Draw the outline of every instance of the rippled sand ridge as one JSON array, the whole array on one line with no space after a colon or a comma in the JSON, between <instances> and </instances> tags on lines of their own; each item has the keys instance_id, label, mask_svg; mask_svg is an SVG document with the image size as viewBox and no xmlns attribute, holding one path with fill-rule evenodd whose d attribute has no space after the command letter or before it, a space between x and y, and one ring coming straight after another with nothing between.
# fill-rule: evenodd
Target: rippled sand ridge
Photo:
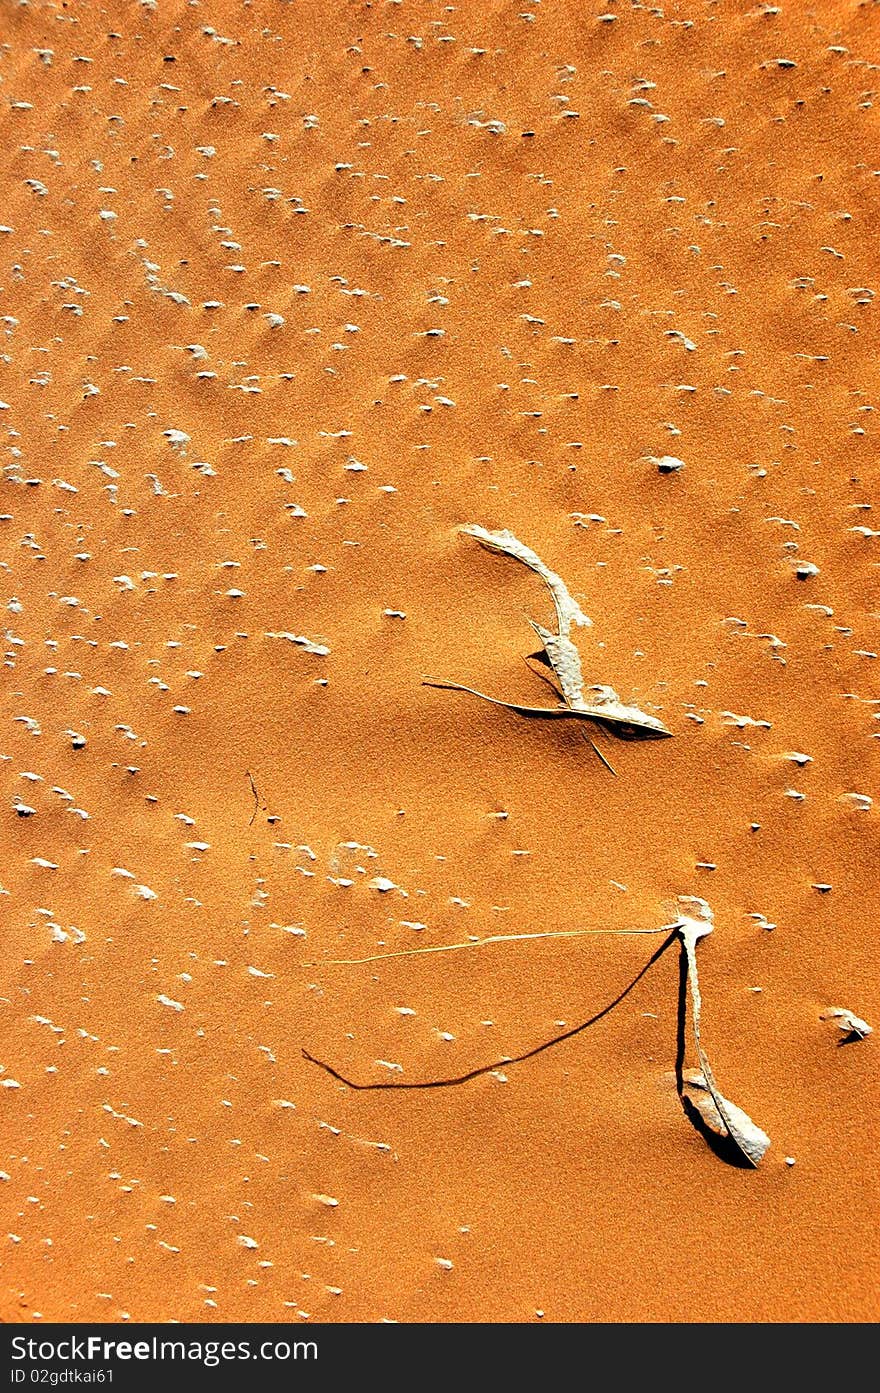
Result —
<instances>
[{"instance_id":1,"label":"rippled sand ridge","mask_svg":"<svg viewBox=\"0 0 880 1393\"><path fill-rule=\"evenodd\" d=\"M33 1321L862 1321L876 1319L877 935L880 918L880 519L877 373L880 13L866 0L474 3L223 0L5 0L0 17L4 200L0 220L0 602L4 606L0 1039L0 1316ZM560 707L572 661L587 704L618 702L630 722L527 717L424 677L525 707ZM771 1142L756 1166L737 1153L704 1071L709 1058L719 1089ZM564 585L574 610L558 610L540 572L461 528L509 533ZM351 1088L470 1076L449 1088Z\"/></svg>"}]
</instances>

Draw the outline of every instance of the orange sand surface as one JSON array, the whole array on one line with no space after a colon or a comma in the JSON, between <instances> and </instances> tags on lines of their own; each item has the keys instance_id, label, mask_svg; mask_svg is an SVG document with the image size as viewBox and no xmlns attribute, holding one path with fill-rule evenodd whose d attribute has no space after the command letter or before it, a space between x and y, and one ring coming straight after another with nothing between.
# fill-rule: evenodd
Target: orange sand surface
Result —
<instances>
[{"instance_id":1,"label":"orange sand surface","mask_svg":"<svg viewBox=\"0 0 880 1393\"><path fill-rule=\"evenodd\" d=\"M2 10L3 175L0 552L4 617L0 1239L3 1315L10 1320L854 1321L876 1318L876 1039L850 1041L821 1013L835 1005L877 1022L880 527L876 356L880 10L865 0L503 3L5 0ZM710 903L716 932L699 947L703 1038L721 1087L773 1140L757 1170L729 1164L686 1117L676 1087L679 976L674 945L614 1011L576 1038L459 1087L356 1092L303 1057L303 1048L359 1082L416 1082L454 1075L522 1053L598 1012L635 977L661 939L555 936L336 966L343 960L515 934L655 927L674 921L680 894ZM465 523L510 529L561 575L594 625L575 632L586 676L667 723L672 740L624 740L572 721L532 721L420 680L429 673L514 702L554 704L524 660L553 610L540 579L457 531Z\"/></svg>"}]
</instances>

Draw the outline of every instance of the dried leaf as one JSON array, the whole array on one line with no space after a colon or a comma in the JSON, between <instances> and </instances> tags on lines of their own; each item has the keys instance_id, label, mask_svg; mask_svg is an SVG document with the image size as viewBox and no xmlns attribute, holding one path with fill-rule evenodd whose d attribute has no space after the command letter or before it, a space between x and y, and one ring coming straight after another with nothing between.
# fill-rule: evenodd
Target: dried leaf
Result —
<instances>
[{"instance_id":1,"label":"dried leaf","mask_svg":"<svg viewBox=\"0 0 880 1393\"><path fill-rule=\"evenodd\" d=\"M275 632L267 631L265 637L270 638L284 639L302 648L307 652L319 656L327 656L330 652L330 647L309 639L304 636L285 631Z\"/></svg>"},{"instance_id":2,"label":"dried leaf","mask_svg":"<svg viewBox=\"0 0 880 1393\"><path fill-rule=\"evenodd\" d=\"M718 1122L751 1166L757 1166L770 1145L770 1139L748 1116L744 1111L724 1097L719 1090L702 1044L701 1033L701 999L696 958L696 945L701 938L711 933L714 925L712 911L706 902L696 897L679 897L679 905L692 912L680 915L679 932L687 967L687 980L690 993L693 1035L701 1073L691 1075L688 1084L697 1094L691 1100L709 1125L718 1131Z\"/></svg>"},{"instance_id":3,"label":"dried leaf","mask_svg":"<svg viewBox=\"0 0 880 1393\"><path fill-rule=\"evenodd\" d=\"M595 694L591 702L585 702L580 708L594 719L620 727L631 727L635 733L655 737L666 737L672 734L659 718L644 712L640 708L624 704L612 687L594 684L588 689Z\"/></svg>"},{"instance_id":4,"label":"dried leaf","mask_svg":"<svg viewBox=\"0 0 880 1393\"><path fill-rule=\"evenodd\" d=\"M491 532L475 524L461 526L462 533L475 537L484 547L493 552L505 554L523 563L541 577L551 592L556 610L559 634L568 638L572 623L582 627L591 627L592 621L583 612L571 596L564 582L542 562L535 552L522 543L508 529Z\"/></svg>"},{"instance_id":5,"label":"dried leaf","mask_svg":"<svg viewBox=\"0 0 880 1393\"><path fill-rule=\"evenodd\" d=\"M584 680L581 665L580 655L575 645L567 635L555 635L533 620L529 621L541 640L548 661L558 681L561 691L568 706L573 709L579 709L583 704L583 692Z\"/></svg>"},{"instance_id":6,"label":"dried leaf","mask_svg":"<svg viewBox=\"0 0 880 1393\"><path fill-rule=\"evenodd\" d=\"M846 1039L862 1040L872 1033L872 1027L866 1022L847 1009L838 1007L828 1007L820 1015L820 1019L824 1021L833 1021Z\"/></svg>"},{"instance_id":7,"label":"dried leaf","mask_svg":"<svg viewBox=\"0 0 880 1393\"><path fill-rule=\"evenodd\" d=\"M753 1165L757 1165L770 1143L765 1134L758 1129L745 1112L736 1105L718 1093L717 1086L710 1086L704 1074L698 1070L690 1070L684 1076L689 1098L712 1130L726 1132L733 1136L741 1150L745 1150L736 1133L759 1139L760 1149L752 1143L755 1154L745 1153Z\"/></svg>"}]
</instances>

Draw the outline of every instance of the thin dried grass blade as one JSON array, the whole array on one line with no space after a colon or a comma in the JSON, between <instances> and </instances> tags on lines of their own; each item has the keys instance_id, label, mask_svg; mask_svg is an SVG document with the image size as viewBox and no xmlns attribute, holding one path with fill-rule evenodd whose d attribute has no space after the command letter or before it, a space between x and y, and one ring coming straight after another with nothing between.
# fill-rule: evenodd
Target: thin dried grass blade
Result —
<instances>
[{"instance_id":1,"label":"thin dried grass blade","mask_svg":"<svg viewBox=\"0 0 880 1393\"><path fill-rule=\"evenodd\" d=\"M613 776L617 777L617 772L601 750L591 738L584 736L600 760L610 772Z\"/></svg>"},{"instance_id":2,"label":"thin dried grass blade","mask_svg":"<svg viewBox=\"0 0 880 1393\"><path fill-rule=\"evenodd\" d=\"M459 683L424 677L423 684L431 687L467 693L492 704L526 717L569 719L587 718L586 713L574 711L565 706L553 707L532 707L500 700Z\"/></svg>"},{"instance_id":3,"label":"thin dried grass blade","mask_svg":"<svg viewBox=\"0 0 880 1393\"><path fill-rule=\"evenodd\" d=\"M555 674L567 704L573 709L578 709L584 705L584 682L579 651L567 635L555 635L533 620L529 620L542 642L548 660Z\"/></svg>"},{"instance_id":4,"label":"thin dried grass blade","mask_svg":"<svg viewBox=\"0 0 880 1393\"><path fill-rule=\"evenodd\" d=\"M495 935L480 939L473 939L451 944L433 945L370 955L365 957L352 959L336 959L307 962L302 965L309 968L364 965L379 961L428 954L435 954L476 948L507 942L519 942L546 939L571 938L596 935L622 936L670 934L679 927L676 923L652 929L595 929L560 931L551 931L506 935Z\"/></svg>"},{"instance_id":5,"label":"thin dried grass blade","mask_svg":"<svg viewBox=\"0 0 880 1393\"><path fill-rule=\"evenodd\" d=\"M423 684L435 688L466 693L522 716L549 719L569 719L594 721L611 728L626 727L639 736L649 735L657 737L670 736L671 732L656 718L648 715L635 708L620 705L616 708L605 705L590 706L587 702L578 706L536 707L502 701L460 683L423 676Z\"/></svg>"}]
</instances>

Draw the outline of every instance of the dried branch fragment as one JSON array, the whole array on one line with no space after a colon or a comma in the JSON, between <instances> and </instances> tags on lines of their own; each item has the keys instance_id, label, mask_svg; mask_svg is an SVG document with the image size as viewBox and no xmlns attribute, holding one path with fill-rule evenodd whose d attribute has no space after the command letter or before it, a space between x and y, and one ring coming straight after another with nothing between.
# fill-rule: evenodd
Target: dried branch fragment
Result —
<instances>
[{"instance_id":1,"label":"dried branch fragment","mask_svg":"<svg viewBox=\"0 0 880 1393\"><path fill-rule=\"evenodd\" d=\"M343 1084L358 1091L390 1090L420 1090L457 1086L515 1064L525 1062L554 1047L577 1036L609 1015L632 991L673 942L678 925L671 925L666 938L635 976L618 994L613 1000L585 1021L515 1056L507 1056L491 1063L479 1066L459 1075L443 1078L418 1081L380 1082L357 1082L343 1074L328 1063L317 1058L303 1048L303 1056Z\"/></svg>"},{"instance_id":2,"label":"dried branch fragment","mask_svg":"<svg viewBox=\"0 0 880 1393\"><path fill-rule=\"evenodd\" d=\"M254 807L252 815L250 819L249 826L253 825L259 806L259 796L257 788L250 770L246 770L246 772L254 799Z\"/></svg>"},{"instance_id":3,"label":"dried branch fragment","mask_svg":"<svg viewBox=\"0 0 880 1393\"><path fill-rule=\"evenodd\" d=\"M547 663L554 675L565 704L555 708L531 707L499 700L460 684L424 678L425 685L466 692L521 715L540 718L567 718L591 720L612 728L617 734L647 737L664 737L672 734L659 719L634 706L626 706L611 687L595 685L588 689L595 694L590 701L584 697L584 682L579 651L569 636L572 624L587 628L592 622L582 611L559 576L550 570L533 551L522 543L508 530L490 532L475 524L461 527L463 533L474 537L488 550L507 555L521 562L541 577L550 590L556 611L558 632L554 634L535 621L529 620L542 643L542 652L534 656Z\"/></svg>"},{"instance_id":4,"label":"dried branch fragment","mask_svg":"<svg viewBox=\"0 0 880 1393\"><path fill-rule=\"evenodd\" d=\"M701 1072L692 1074L686 1082L696 1095L690 1098L709 1126L718 1131L719 1123L751 1166L757 1166L770 1145L770 1138L737 1106L724 1097L719 1090L702 1044L701 1033L701 999L696 958L696 945L701 938L711 933L713 928L712 912L707 903L695 897L679 897L679 903L683 908L692 907L692 914L682 914L679 931L687 969L687 980L690 993L693 1035Z\"/></svg>"}]
</instances>

